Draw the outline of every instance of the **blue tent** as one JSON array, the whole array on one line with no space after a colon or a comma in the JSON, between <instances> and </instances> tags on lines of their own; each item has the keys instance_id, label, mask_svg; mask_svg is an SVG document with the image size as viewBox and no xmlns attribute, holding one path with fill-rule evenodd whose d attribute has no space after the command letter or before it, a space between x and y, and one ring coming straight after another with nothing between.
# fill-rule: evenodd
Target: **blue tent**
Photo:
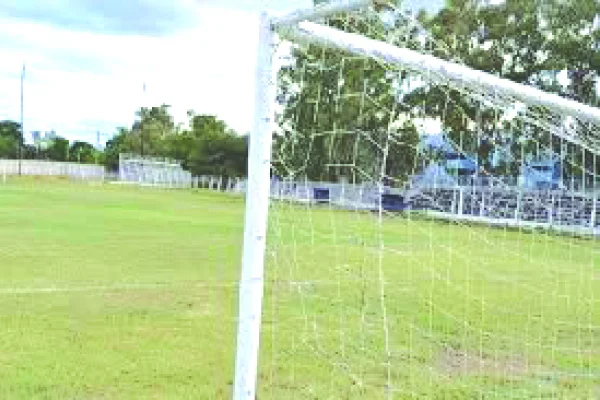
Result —
<instances>
[{"instance_id":1,"label":"blue tent","mask_svg":"<svg viewBox=\"0 0 600 400\"><path fill-rule=\"evenodd\" d=\"M559 160L554 158L548 158L526 163L521 170L521 176L522 184L525 188L534 189L558 189L561 181L561 164Z\"/></svg>"},{"instance_id":2,"label":"blue tent","mask_svg":"<svg viewBox=\"0 0 600 400\"><path fill-rule=\"evenodd\" d=\"M456 182L456 178L450 175L445 168L435 163L428 165L422 173L417 175L413 177L413 182L412 182L414 186L426 186L443 185L441 186L454 185Z\"/></svg>"}]
</instances>

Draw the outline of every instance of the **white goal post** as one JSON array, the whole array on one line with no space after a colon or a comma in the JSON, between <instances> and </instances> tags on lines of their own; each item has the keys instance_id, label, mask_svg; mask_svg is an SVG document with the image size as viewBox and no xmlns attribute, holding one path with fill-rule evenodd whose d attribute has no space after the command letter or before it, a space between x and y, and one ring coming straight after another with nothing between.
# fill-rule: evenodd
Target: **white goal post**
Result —
<instances>
[{"instance_id":1,"label":"white goal post","mask_svg":"<svg viewBox=\"0 0 600 400\"><path fill-rule=\"evenodd\" d=\"M429 55L323 25L316 22L342 12L357 11L381 5L382 1L347 0L330 3L314 9L299 11L284 17L274 17L266 13L261 14L256 79L254 127L250 139L242 267L239 285L239 308L234 389L234 400L255 399L258 371L258 363L263 301L265 260L271 179L273 134L276 130L276 115L277 69L274 58L275 47L280 35L288 40L312 44L349 53L408 70L420 72L457 90L467 90L475 99L495 98L501 104L523 103L528 106L542 107L560 116L568 116L575 119L575 123L593 127L584 131L561 129L562 120L544 123L543 128L561 140L595 154L600 148L600 110L532 87L519 84L460 64L447 61ZM592 225L596 213L594 197L592 216Z\"/></svg>"},{"instance_id":2,"label":"white goal post","mask_svg":"<svg viewBox=\"0 0 600 400\"><path fill-rule=\"evenodd\" d=\"M234 399L255 399L258 361L264 280L264 263L269 202L272 134L275 120L274 109L276 90L275 85L276 73L273 63L273 49L276 39L271 20L267 13L262 13L260 21L259 41L256 77L255 110L254 128L251 134L249 148L248 180L246 190L246 204L242 267L239 291L239 311L234 394Z\"/></svg>"}]
</instances>

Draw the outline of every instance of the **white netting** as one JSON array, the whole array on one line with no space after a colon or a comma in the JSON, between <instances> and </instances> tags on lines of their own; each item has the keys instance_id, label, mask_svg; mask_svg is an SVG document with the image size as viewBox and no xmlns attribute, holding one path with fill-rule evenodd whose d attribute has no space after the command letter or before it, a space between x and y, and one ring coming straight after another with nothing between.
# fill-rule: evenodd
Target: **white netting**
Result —
<instances>
[{"instance_id":1,"label":"white netting","mask_svg":"<svg viewBox=\"0 0 600 400\"><path fill-rule=\"evenodd\" d=\"M530 103L481 79L476 83L421 66L400 65L380 51L365 52L359 41L368 38L448 59L444 45L428 36L415 20L389 9L384 16L374 11L337 16L322 24L300 23L296 29L282 29L279 50L278 130L274 139L272 202L269 226L266 298L259 384L261 398L592 398L600 396L600 355L596 349L600 338L600 254L597 241L600 231L598 122L565 113L565 108ZM345 52L332 29L361 34Z\"/></svg>"},{"instance_id":2,"label":"white netting","mask_svg":"<svg viewBox=\"0 0 600 400\"><path fill-rule=\"evenodd\" d=\"M130 154L120 154L119 161L119 181L125 183L139 184L145 186L165 187L172 188L190 188L192 185L192 177L190 172L183 169L180 163L168 159Z\"/></svg>"}]
</instances>

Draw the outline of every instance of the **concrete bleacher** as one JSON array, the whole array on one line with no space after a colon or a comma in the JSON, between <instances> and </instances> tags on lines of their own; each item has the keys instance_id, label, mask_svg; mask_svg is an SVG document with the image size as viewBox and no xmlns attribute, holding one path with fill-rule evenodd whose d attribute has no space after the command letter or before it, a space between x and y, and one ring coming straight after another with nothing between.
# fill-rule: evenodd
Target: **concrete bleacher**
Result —
<instances>
[{"instance_id":1,"label":"concrete bleacher","mask_svg":"<svg viewBox=\"0 0 600 400\"><path fill-rule=\"evenodd\" d=\"M278 199L288 199L296 201L321 203L326 202L341 208L377 210L380 204L379 199L385 196L397 196L403 204L391 206L384 198L381 204L385 211L401 211L406 209L416 211L429 211L457 217L480 218L482 222L499 221L515 221L519 224L523 223L542 224L548 226L581 227L600 230L600 194L575 192L568 189L558 190L533 190L520 187L514 182L495 181L475 182L483 185L465 185L415 186L403 189L393 189L385 186L379 187L371 183L356 184L301 181L272 181L272 197ZM326 191L326 199L316 197L316 192Z\"/></svg>"},{"instance_id":2,"label":"concrete bleacher","mask_svg":"<svg viewBox=\"0 0 600 400\"><path fill-rule=\"evenodd\" d=\"M409 200L410 208L414 210L424 210L435 211L450 214L476 216L484 218L501 219L511 219L552 225L577 226L593 228L600 228L600 200L597 195L591 194L576 193L564 190L550 190L530 191L512 187L497 188L475 187L458 187L452 188L428 188L413 192Z\"/></svg>"},{"instance_id":3,"label":"concrete bleacher","mask_svg":"<svg viewBox=\"0 0 600 400\"><path fill-rule=\"evenodd\" d=\"M486 178L475 181L471 179L463 182L444 182L439 186L435 186L412 184L402 188L394 188L369 182L352 184L347 182L317 182L305 180L285 180L273 179L271 183L271 198L278 201L288 201L315 204L328 204L332 207L355 210L383 211L392 213L400 211L423 211L450 220L467 220L471 222L502 226L551 228L566 231L576 231L600 236L600 191L575 191L570 188L558 190L547 189L535 190L519 186L516 180ZM199 187L243 193L247 190L245 179L213 177L201 177L195 180L194 187Z\"/></svg>"}]
</instances>

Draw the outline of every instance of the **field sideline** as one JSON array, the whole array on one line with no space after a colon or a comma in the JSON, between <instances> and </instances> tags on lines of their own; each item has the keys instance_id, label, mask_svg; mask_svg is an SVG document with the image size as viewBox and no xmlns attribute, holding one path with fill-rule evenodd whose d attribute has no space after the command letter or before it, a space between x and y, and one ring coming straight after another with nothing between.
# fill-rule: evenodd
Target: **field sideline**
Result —
<instances>
[{"instance_id":1,"label":"field sideline","mask_svg":"<svg viewBox=\"0 0 600 400\"><path fill-rule=\"evenodd\" d=\"M386 392L393 398L594 398L600 395L600 256L598 242L436 222L386 218L380 228L374 214L332 211L279 203L274 205L270 230L260 378L260 398L382 398ZM106 185L73 184L61 181L26 179L0 185L0 399L229 399L233 375L237 287L243 230L243 198L204 191L170 191Z\"/></svg>"}]
</instances>

